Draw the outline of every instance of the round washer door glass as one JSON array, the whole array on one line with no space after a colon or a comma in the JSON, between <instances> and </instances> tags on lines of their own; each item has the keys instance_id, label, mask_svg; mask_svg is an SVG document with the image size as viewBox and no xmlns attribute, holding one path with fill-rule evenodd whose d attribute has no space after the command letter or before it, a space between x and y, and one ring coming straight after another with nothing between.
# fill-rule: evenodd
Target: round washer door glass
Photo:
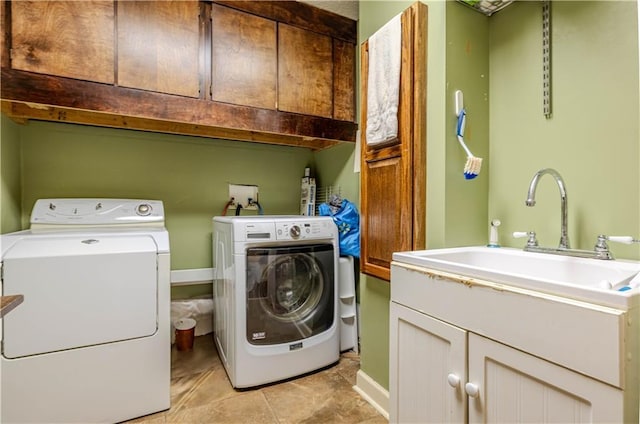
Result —
<instances>
[{"instance_id":1,"label":"round washer door glass","mask_svg":"<svg viewBox=\"0 0 640 424\"><path fill-rule=\"evenodd\" d=\"M314 311L320 301L324 287L323 276L313 257L304 253L298 253L280 257L268 265L263 272L261 282L266 286L267 296L260 299L263 310L275 319L285 322L290 322L302 319Z\"/></svg>"},{"instance_id":2,"label":"round washer door glass","mask_svg":"<svg viewBox=\"0 0 640 424\"><path fill-rule=\"evenodd\" d=\"M247 257L247 340L253 344L273 344L301 340L330 328L334 319L334 269L333 246L316 245L291 248L250 248Z\"/></svg>"}]
</instances>

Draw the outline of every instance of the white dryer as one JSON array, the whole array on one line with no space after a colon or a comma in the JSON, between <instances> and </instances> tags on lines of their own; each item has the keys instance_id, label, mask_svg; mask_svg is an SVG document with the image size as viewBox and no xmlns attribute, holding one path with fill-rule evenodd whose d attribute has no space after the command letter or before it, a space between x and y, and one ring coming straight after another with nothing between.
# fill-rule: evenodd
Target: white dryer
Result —
<instances>
[{"instance_id":1,"label":"white dryer","mask_svg":"<svg viewBox=\"0 0 640 424\"><path fill-rule=\"evenodd\" d=\"M109 199L41 199L36 202L31 215L31 229L1 236L2 295L23 294L24 302L3 319L1 421L9 423L22 422L36 423L49 422L80 423L117 422L168 409L170 404L170 258L168 233L165 228L163 205L161 201Z\"/></svg>"},{"instance_id":2,"label":"white dryer","mask_svg":"<svg viewBox=\"0 0 640 424\"><path fill-rule=\"evenodd\" d=\"M338 274L338 231L331 217L287 216L234 216L236 217L213 217L213 245L216 276L214 283L214 338L220 356L233 386L239 388L256 386L300 375L339 361Z\"/></svg>"}]
</instances>

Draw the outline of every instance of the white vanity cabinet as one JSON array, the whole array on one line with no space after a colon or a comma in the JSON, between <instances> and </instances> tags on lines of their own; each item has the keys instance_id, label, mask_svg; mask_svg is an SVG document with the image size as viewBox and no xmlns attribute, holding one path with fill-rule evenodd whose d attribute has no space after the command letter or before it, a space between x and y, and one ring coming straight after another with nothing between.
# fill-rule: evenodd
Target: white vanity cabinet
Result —
<instances>
[{"instance_id":1,"label":"white vanity cabinet","mask_svg":"<svg viewBox=\"0 0 640 424\"><path fill-rule=\"evenodd\" d=\"M466 399L463 387L466 381L467 369L466 346L467 332L404 306L392 302L390 313L391 326L390 331L390 422L403 423L461 423L466 421L467 412Z\"/></svg>"},{"instance_id":2,"label":"white vanity cabinet","mask_svg":"<svg viewBox=\"0 0 640 424\"><path fill-rule=\"evenodd\" d=\"M638 377L637 310L625 311L570 300L535 292L394 262L391 275L390 341L390 423L514 423L525 422L548 423L609 423L638 422Z\"/></svg>"}]
</instances>

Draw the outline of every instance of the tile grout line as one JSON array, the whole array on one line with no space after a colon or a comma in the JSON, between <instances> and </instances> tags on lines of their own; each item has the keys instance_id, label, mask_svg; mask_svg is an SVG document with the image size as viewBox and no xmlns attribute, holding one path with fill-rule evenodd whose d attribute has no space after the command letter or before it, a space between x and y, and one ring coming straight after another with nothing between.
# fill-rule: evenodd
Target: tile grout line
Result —
<instances>
[{"instance_id":1,"label":"tile grout line","mask_svg":"<svg viewBox=\"0 0 640 424\"><path fill-rule=\"evenodd\" d=\"M215 370L211 369L203 372L201 374L195 381L193 385L189 389L175 404L170 406L172 407L167 412L167 414L177 413L184 405L188 400L190 400L196 390L208 376L210 376ZM175 405L175 410L173 409Z\"/></svg>"},{"instance_id":2,"label":"tile grout line","mask_svg":"<svg viewBox=\"0 0 640 424\"><path fill-rule=\"evenodd\" d=\"M278 416L268 399L266 395L262 389L258 390L264 399L268 407L272 414L275 419L275 424L281 424L281 422Z\"/></svg>"}]
</instances>

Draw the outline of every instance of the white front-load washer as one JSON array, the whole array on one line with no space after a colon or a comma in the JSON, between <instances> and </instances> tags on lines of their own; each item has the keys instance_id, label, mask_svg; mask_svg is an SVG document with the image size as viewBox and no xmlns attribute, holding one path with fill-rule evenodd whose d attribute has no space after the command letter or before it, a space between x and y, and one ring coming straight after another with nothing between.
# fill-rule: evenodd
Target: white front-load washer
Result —
<instances>
[{"instance_id":1,"label":"white front-load washer","mask_svg":"<svg viewBox=\"0 0 640 424\"><path fill-rule=\"evenodd\" d=\"M31 213L31 229L1 236L2 295L22 294L25 298L21 305L3 318L1 412L1 422L56 423L80 423L117 422L168 409L170 405L170 258L168 233L164 226L164 209L161 201L121 199L41 199L36 202Z\"/></svg>"},{"instance_id":2,"label":"white front-load washer","mask_svg":"<svg viewBox=\"0 0 640 424\"><path fill-rule=\"evenodd\" d=\"M214 339L221 359L233 386L237 388L252 387L293 377L336 363L339 359L338 270L339 249L337 228L331 217L287 216L235 216L213 218L213 245L216 276L214 282Z\"/></svg>"}]
</instances>

